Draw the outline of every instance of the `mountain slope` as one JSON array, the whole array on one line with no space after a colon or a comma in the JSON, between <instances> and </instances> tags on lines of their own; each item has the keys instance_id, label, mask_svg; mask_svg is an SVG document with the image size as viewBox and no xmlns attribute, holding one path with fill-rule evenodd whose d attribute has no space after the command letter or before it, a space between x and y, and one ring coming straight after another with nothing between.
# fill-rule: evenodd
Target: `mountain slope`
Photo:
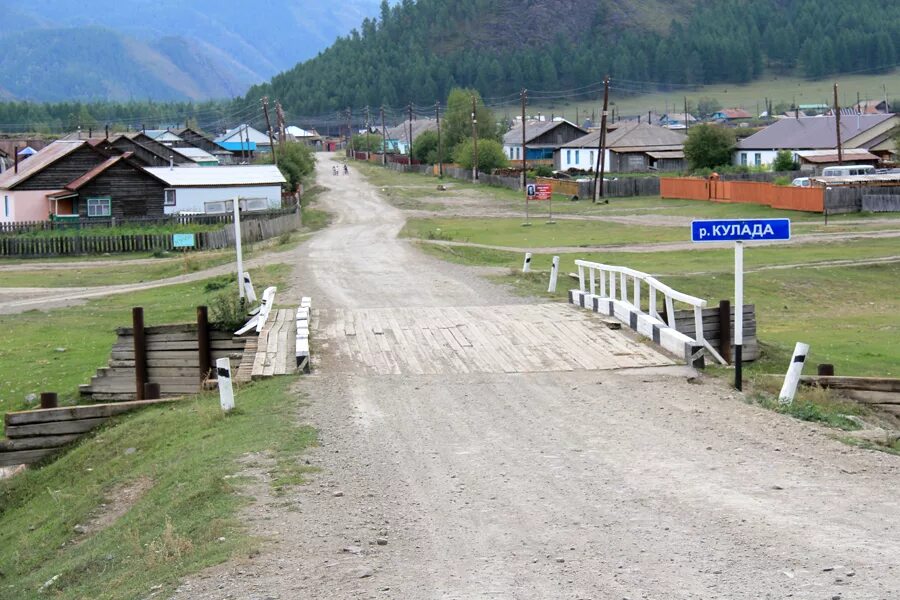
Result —
<instances>
[{"instance_id":1,"label":"mountain slope","mask_svg":"<svg viewBox=\"0 0 900 600\"><path fill-rule=\"evenodd\" d=\"M841 72L886 70L900 61L900 4L863 0L850 4L840 0L719 0L713 4L691 0L422 0L406 1L370 20L315 58L273 78L270 84L254 87L247 96L248 103L265 94L277 98L295 115L330 113L348 106L431 104L457 85L476 87L486 98L515 95L522 87L540 90L577 90L610 74L619 93L633 93L686 84L751 82L766 69L815 77Z\"/></svg>"},{"instance_id":2,"label":"mountain slope","mask_svg":"<svg viewBox=\"0 0 900 600\"><path fill-rule=\"evenodd\" d=\"M14 98L42 101L64 100L127 100L131 98L174 99L227 98L243 95L252 83L257 83L316 54L369 15L377 13L379 0L345 0L339 7L314 0L271 0L261 5L240 0L89 0L33 0L25 4L14 0L0 0L0 85ZM106 42L114 38L111 48L89 48L92 36L99 36ZM123 56L113 56L111 49L121 50L121 44L128 48ZM151 78L146 83L135 79L138 72ZM48 64L55 70L42 74Z\"/></svg>"}]
</instances>

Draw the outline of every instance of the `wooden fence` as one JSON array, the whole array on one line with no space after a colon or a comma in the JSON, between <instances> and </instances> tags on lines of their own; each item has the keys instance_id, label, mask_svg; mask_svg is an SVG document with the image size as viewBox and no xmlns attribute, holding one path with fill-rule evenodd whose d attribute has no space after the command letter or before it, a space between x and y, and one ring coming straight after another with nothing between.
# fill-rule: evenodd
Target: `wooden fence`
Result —
<instances>
[{"instance_id":1,"label":"wooden fence","mask_svg":"<svg viewBox=\"0 0 900 600\"><path fill-rule=\"evenodd\" d=\"M24 236L0 236L0 257L40 257L66 255L164 251L174 250L173 237L169 234L80 235L72 235L48 237ZM242 240L248 244L275 237L298 228L301 223L300 211L295 209L289 212L269 213L258 218L247 218L241 222ZM195 233L195 250L214 250L233 246L235 242L233 227L226 226L216 231Z\"/></svg>"},{"instance_id":2,"label":"wooden fence","mask_svg":"<svg viewBox=\"0 0 900 600\"><path fill-rule=\"evenodd\" d=\"M736 181L724 181L714 178L705 179L689 178L660 178L660 193L663 198L668 198L756 204L781 209L823 213L825 205L825 188L804 188L788 186L779 186L762 182Z\"/></svg>"}]
</instances>

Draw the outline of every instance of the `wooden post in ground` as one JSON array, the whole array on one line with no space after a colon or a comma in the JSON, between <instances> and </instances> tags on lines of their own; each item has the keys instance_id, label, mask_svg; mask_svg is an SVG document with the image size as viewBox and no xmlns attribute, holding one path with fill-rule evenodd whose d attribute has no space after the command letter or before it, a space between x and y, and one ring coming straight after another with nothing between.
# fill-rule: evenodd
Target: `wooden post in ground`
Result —
<instances>
[{"instance_id":1,"label":"wooden post in ground","mask_svg":"<svg viewBox=\"0 0 900 600\"><path fill-rule=\"evenodd\" d=\"M155 400L160 399L161 395L160 383L153 383L149 382L144 384L144 400Z\"/></svg>"},{"instance_id":2,"label":"wooden post in ground","mask_svg":"<svg viewBox=\"0 0 900 600\"><path fill-rule=\"evenodd\" d=\"M727 363L732 363L731 327L731 304L729 300L721 300L719 304L719 349L720 353Z\"/></svg>"},{"instance_id":3,"label":"wooden post in ground","mask_svg":"<svg viewBox=\"0 0 900 600\"><path fill-rule=\"evenodd\" d=\"M53 392L42 392L40 395L40 408L43 409L58 408L58 400L57 393Z\"/></svg>"},{"instance_id":4,"label":"wooden post in ground","mask_svg":"<svg viewBox=\"0 0 900 600\"><path fill-rule=\"evenodd\" d=\"M134 307L132 312L133 320L133 331L135 374L135 400L144 400L144 385L147 381L146 343L144 325L144 316L142 307Z\"/></svg>"},{"instance_id":5,"label":"wooden post in ground","mask_svg":"<svg viewBox=\"0 0 900 600\"><path fill-rule=\"evenodd\" d=\"M834 365L825 363L827 364L819 364L817 367L817 372L818 376L834 376L835 372Z\"/></svg>"},{"instance_id":6,"label":"wooden post in ground","mask_svg":"<svg viewBox=\"0 0 900 600\"><path fill-rule=\"evenodd\" d=\"M211 370L209 326L208 317L208 308L205 306L197 306L197 329L199 368L200 381L202 381L208 378Z\"/></svg>"}]
</instances>

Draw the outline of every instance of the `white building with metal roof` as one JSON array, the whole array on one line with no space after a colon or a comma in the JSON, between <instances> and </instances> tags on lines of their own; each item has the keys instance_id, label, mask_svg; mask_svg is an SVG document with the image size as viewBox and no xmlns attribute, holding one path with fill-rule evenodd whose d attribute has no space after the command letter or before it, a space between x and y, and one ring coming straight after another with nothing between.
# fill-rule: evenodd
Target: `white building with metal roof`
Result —
<instances>
[{"instance_id":1,"label":"white building with metal roof","mask_svg":"<svg viewBox=\"0 0 900 600\"><path fill-rule=\"evenodd\" d=\"M166 214L191 213L224 213L231 209L234 199L239 199L245 211L264 210L281 208L282 187L287 182L278 168L272 165L255 165L251 166L223 166L212 168L170 168L162 167L146 168L148 172L167 183L164 208Z\"/></svg>"}]
</instances>

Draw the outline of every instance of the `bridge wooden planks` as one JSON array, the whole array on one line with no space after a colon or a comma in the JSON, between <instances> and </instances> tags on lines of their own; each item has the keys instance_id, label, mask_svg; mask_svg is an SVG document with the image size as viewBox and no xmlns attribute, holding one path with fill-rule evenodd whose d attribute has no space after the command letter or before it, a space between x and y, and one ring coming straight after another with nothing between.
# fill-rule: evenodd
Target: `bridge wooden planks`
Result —
<instances>
[{"instance_id":1,"label":"bridge wooden planks","mask_svg":"<svg viewBox=\"0 0 900 600\"><path fill-rule=\"evenodd\" d=\"M295 311L290 309L279 309L272 312L256 342L256 350L250 371L250 379L257 379L293 373L296 371L295 341L296 335ZM239 369L239 380L246 376L246 366L242 366L243 370Z\"/></svg>"},{"instance_id":2,"label":"bridge wooden planks","mask_svg":"<svg viewBox=\"0 0 900 600\"><path fill-rule=\"evenodd\" d=\"M314 311L314 317L324 325L318 330L323 339L317 340L326 351L321 358L327 371L359 373L377 375L463 373L505 373L598 370L676 364L671 358L622 331L610 330L597 315L572 309L568 304L508 305L506 306L339 309L321 309Z\"/></svg>"}]
</instances>

